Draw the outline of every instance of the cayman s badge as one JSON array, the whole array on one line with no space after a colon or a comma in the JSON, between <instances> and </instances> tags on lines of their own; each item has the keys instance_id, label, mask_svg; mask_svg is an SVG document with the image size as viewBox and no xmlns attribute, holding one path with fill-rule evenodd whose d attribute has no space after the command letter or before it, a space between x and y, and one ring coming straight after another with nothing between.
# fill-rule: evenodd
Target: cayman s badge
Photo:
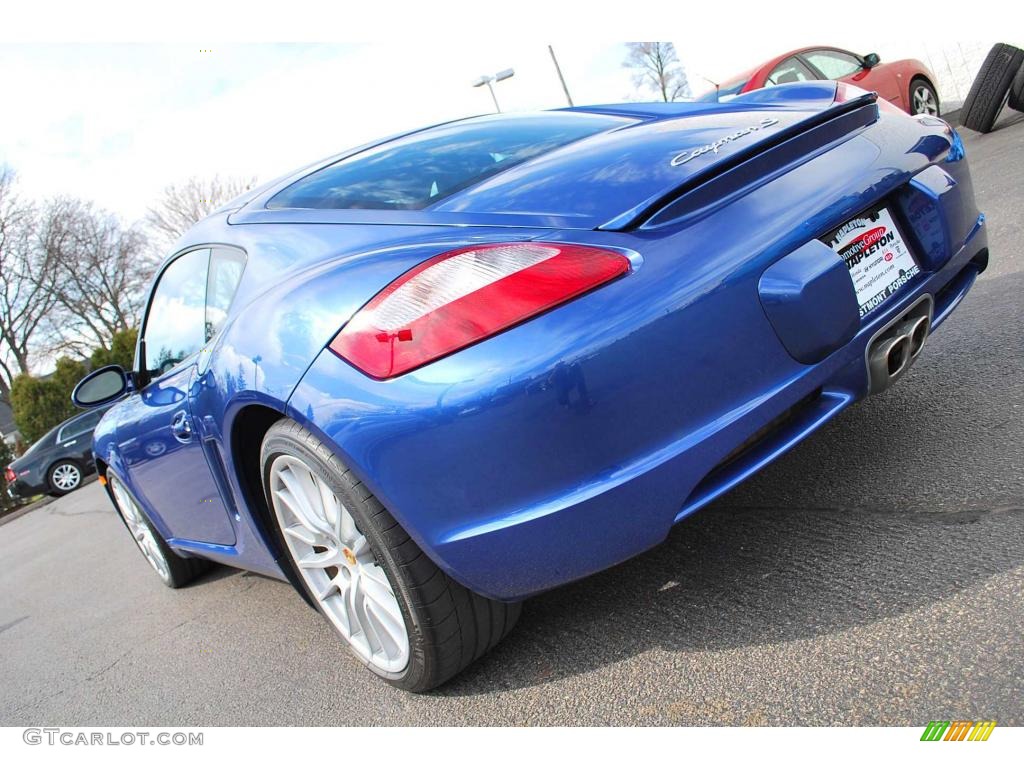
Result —
<instances>
[{"instance_id":1,"label":"cayman s badge","mask_svg":"<svg viewBox=\"0 0 1024 768\"><path fill-rule=\"evenodd\" d=\"M738 130L711 143L691 150L685 150L674 156L671 161L671 166L679 166L710 152L717 154L720 147L750 134L779 123L777 118L765 117L758 124Z\"/></svg>"}]
</instances>

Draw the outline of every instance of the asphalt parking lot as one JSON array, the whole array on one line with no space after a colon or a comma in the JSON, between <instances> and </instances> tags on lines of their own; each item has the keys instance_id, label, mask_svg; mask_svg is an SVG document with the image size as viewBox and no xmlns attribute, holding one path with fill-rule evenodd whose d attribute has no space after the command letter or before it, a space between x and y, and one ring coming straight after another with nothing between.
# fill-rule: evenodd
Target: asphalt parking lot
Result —
<instances>
[{"instance_id":1,"label":"asphalt parking lot","mask_svg":"<svg viewBox=\"0 0 1024 768\"><path fill-rule=\"evenodd\" d=\"M222 567L178 593L165 589L139 555L97 483L0 525L0 724L279 725L635 724L921 725L933 719L996 719L1000 725L1024 725L1024 235L1024 115L1007 111L989 136L964 132L979 204L988 216L992 265L900 385L847 411L769 469L675 528L666 544L624 565L527 602L518 629L495 651L450 684L429 695L408 695L378 682L345 651L328 627L286 584Z\"/></svg>"}]
</instances>

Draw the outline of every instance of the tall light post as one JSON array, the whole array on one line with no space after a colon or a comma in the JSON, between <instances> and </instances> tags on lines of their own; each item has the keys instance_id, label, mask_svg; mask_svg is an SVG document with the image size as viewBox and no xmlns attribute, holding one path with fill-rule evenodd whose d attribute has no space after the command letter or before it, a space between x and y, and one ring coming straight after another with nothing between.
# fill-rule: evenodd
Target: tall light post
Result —
<instances>
[{"instance_id":1,"label":"tall light post","mask_svg":"<svg viewBox=\"0 0 1024 768\"><path fill-rule=\"evenodd\" d=\"M549 52L555 67L557 75L561 84L569 106L573 107L574 105L567 86L565 79L563 75L552 45L548 45Z\"/></svg>"},{"instance_id":2,"label":"tall light post","mask_svg":"<svg viewBox=\"0 0 1024 768\"><path fill-rule=\"evenodd\" d=\"M714 86L717 100L719 95L720 89L720 84L703 75L696 73L699 78L704 80L713 86Z\"/></svg>"},{"instance_id":3,"label":"tall light post","mask_svg":"<svg viewBox=\"0 0 1024 768\"><path fill-rule=\"evenodd\" d=\"M473 87L480 87L486 84L490 91L497 112L501 112L494 88L493 83L511 78L515 74L513 68L509 68L499 72L494 75L483 75L473 83Z\"/></svg>"}]
</instances>

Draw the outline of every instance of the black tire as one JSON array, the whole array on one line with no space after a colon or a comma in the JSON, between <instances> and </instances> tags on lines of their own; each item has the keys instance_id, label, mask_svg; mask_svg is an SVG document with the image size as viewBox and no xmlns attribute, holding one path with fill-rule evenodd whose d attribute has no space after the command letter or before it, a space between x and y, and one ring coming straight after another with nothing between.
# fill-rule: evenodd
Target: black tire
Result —
<instances>
[{"instance_id":1,"label":"black tire","mask_svg":"<svg viewBox=\"0 0 1024 768\"><path fill-rule=\"evenodd\" d=\"M1006 100L1012 83L1024 60L1024 51L1003 43L997 43L990 51L982 65L971 87L961 110L961 125L984 134L990 132Z\"/></svg>"},{"instance_id":2,"label":"black tire","mask_svg":"<svg viewBox=\"0 0 1024 768\"><path fill-rule=\"evenodd\" d=\"M1024 64L1019 69L1011 85L1008 100L1008 106L1016 111L1024 112Z\"/></svg>"},{"instance_id":3,"label":"black tire","mask_svg":"<svg viewBox=\"0 0 1024 768\"><path fill-rule=\"evenodd\" d=\"M520 614L521 605L497 602L476 594L454 581L431 561L383 506L334 454L328 445L293 420L281 420L271 427L263 441L261 455L264 486L278 544L294 571L293 583L300 585L310 603L323 613L320 602L303 580L280 531L270 490L271 465L277 457L285 455L299 459L331 490L350 513L361 534L367 539L376 562L385 572L402 613L409 642L409 661L401 672L389 673L360 658L373 672L393 686L409 691L422 692L438 686L463 670L494 647L514 626Z\"/></svg>"},{"instance_id":4,"label":"black tire","mask_svg":"<svg viewBox=\"0 0 1024 768\"><path fill-rule=\"evenodd\" d=\"M936 108L936 116L941 115L941 105L936 90L928 81L921 77L917 77L912 80L909 87L909 94L908 103L911 109L911 114L928 114L925 112L915 112L914 95L919 88L923 88L927 90L935 104Z\"/></svg>"},{"instance_id":5,"label":"black tire","mask_svg":"<svg viewBox=\"0 0 1024 768\"><path fill-rule=\"evenodd\" d=\"M47 472L47 481L49 489L48 494L54 497L59 497L71 493L81 487L84 476L84 470L79 463L71 459L63 459L54 463ZM77 473L78 480L73 486L64 488L58 487L55 477L58 471L65 468L73 468Z\"/></svg>"},{"instance_id":6,"label":"black tire","mask_svg":"<svg viewBox=\"0 0 1024 768\"><path fill-rule=\"evenodd\" d=\"M206 559L181 557L170 548L162 536L151 523L148 516L129 489L116 476L108 472L105 483L108 495L114 507L140 552L167 587L177 589L185 586L212 568L214 564ZM167 567L166 572L162 573L149 559L141 543L136 537L120 504L115 496L114 486L118 483L137 510L142 524L151 534L160 553L163 557Z\"/></svg>"}]
</instances>

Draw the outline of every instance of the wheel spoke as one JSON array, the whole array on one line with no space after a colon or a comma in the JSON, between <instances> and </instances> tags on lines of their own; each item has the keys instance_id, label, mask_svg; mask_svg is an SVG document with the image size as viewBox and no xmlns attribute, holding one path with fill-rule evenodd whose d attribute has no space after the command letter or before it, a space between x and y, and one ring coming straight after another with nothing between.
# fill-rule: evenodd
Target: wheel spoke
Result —
<instances>
[{"instance_id":1,"label":"wheel spoke","mask_svg":"<svg viewBox=\"0 0 1024 768\"><path fill-rule=\"evenodd\" d=\"M324 512L324 519L329 525L335 537L340 539L341 510L341 506L331 490L323 483L318 480L314 479L314 484L319 496L320 504Z\"/></svg>"},{"instance_id":2,"label":"wheel spoke","mask_svg":"<svg viewBox=\"0 0 1024 768\"><path fill-rule=\"evenodd\" d=\"M356 526L354 520L348 510L342 507L339 534L339 539L344 542L351 543L355 541L360 535Z\"/></svg>"},{"instance_id":3,"label":"wheel spoke","mask_svg":"<svg viewBox=\"0 0 1024 768\"><path fill-rule=\"evenodd\" d=\"M318 522L309 507L308 501L299 491L298 495L291 487L278 489L275 495L289 510L301 526L305 528L315 535L327 537L331 535L329 529Z\"/></svg>"},{"instance_id":4,"label":"wheel spoke","mask_svg":"<svg viewBox=\"0 0 1024 768\"><path fill-rule=\"evenodd\" d=\"M358 534L355 540L351 542L350 547L354 555L358 558L364 557L371 554L371 552L368 541L365 536Z\"/></svg>"},{"instance_id":5,"label":"wheel spoke","mask_svg":"<svg viewBox=\"0 0 1024 768\"><path fill-rule=\"evenodd\" d=\"M345 592L345 602L350 630L353 636L363 631L363 624L358 605L359 601L359 577L358 573L354 573L349 583Z\"/></svg>"},{"instance_id":6,"label":"wheel spoke","mask_svg":"<svg viewBox=\"0 0 1024 768\"><path fill-rule=\"evenodd\" d=\"M402 621L396 600L391 591L390 586L381 582L384 578L382 573L379 581L375 574L371 576L371 569L366 569L361 580L362 590L368 599L384 613L397 629L405 630L400 626Z\"/></svg>"},{"instance_id":7,"label":"wheel spoke","mask_svg":"<svg viewBox=\"0 0 1024 768\"><path fill-rule=\"evenodd\" d=\"M362 610L361 621L364 629L364 633L372 656L382 653L386 655L388 650L385 642L386 632L382 634L378 628L379 622L375 621L370 604L360 600L360 606Z\"/></svg>"},{"instance_id":8,"label":"wheel spoke","mask_svg":"<svg viewBox=\"0 0 1024 768\"><path fill-rule=\"evenodd\" d=\"M338 607L342 609L335 612L338 617L342 630L346 637L351 637L354 633L348 605L350 598L351 584L351 580L339 574L332 582L335 586L339 594L337 599Z\"/></svg>"},{"instance_id":9,"label":"wheel spoke","mask_svg":"<svg viewBox=\"0 0 1024 768\"><path fill-rule=\"evenodd\" d=\"M321 490L322 485L308 469L303 469L292 472L300 487L304 502L306 503L315 523L333 536L334 526L328 516Z\"/></svg>"},{"instance_id":10,"label":"wheel spoke","mask_svg":"<svg viewBox=\"0 0 1024 768\"><path fill-rule=\"evenodd\" d=\"M297 571L325 615L364 661L388 672L404 670L409 658L409 639L399 602L382 567L377 562L368 539L360 530L356 518L327 483L295 455L285 454L277 457L271 465L269 478L274 512Z\"/></svg>"},{"instance_id":11,"label":"wheel spoke","mask_svg":"<svg viewBox=\"0 0 1024 768\"><path fill-rule=\"evenodd\" d=\"M336 549L333 548L323 552L315 552L296 558L296 564L302 568L311 569L324 569L333 566L338 566L345 562L344 556Z\"/></svg>"},{"instance_id":12,"label":"wheel spoke","mask_svg":"<svg viewBox=\"0 0 1024 768\"><path fill-rule=\"evenodd\" d=\"M329 580L318 588L314 590L317 596L322 602L339 590L338 584L333 580Z\"/></svg>"},{"instance_id":13,"label":"wheel spoke","mask_svg":"<svg viewBox=\"0 0 1024 768\"><path fill-rule=\"evenodd\" d=\"M292 525L283 529L285 536L290 537L298 541L311 547L316 545L324 539L302 525Z\"/></svg>"},{"instance_id":14,"label":"wheel spoke","mask_svg":"<svg viewBox=\"0 0 1024 768\"><path fill-rule=\"evenodd\" d=\"M381 610L380 606L371 603L366 606L369 623L374 629L376 635L385 654L392 655L399 651L405 630L403 624L395 622L394 618L387 610Z\"/></svg>"}]
</instances>

